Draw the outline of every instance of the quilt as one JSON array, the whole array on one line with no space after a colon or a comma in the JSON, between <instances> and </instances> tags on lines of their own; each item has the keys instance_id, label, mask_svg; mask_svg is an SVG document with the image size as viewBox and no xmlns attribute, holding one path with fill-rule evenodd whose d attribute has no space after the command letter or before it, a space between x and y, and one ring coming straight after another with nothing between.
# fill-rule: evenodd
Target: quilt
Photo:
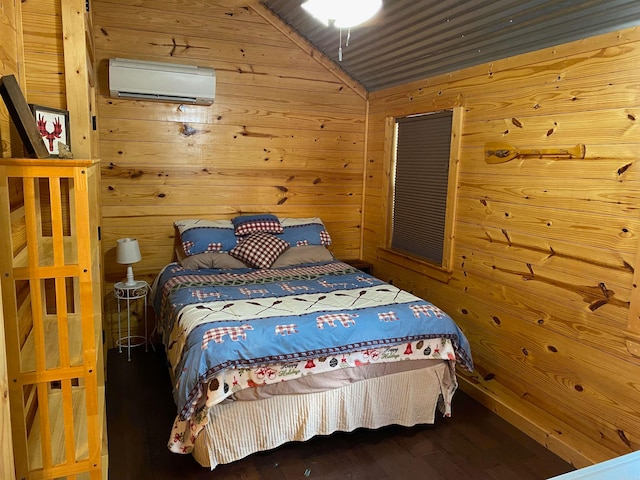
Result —
<instances>
[{"instance_id":1,"label":"quilt","mask_svg":"<svg viewBox=\"0 0 640 480\"><path fill-rule=\"evenodd\" d=\"M339 261L334 261L272 269L220 269L186 270L177 263L170 264L161 272L153 286L153 307L157 314L157 328L163 339L171 367L175 403L179 407L168 448L175 452L190 453L197 435L206 422L208 409L230 397L238 390L296 378L305 375L380 361L397 361L418 358L440 358L449 360L452 367L456 362L471 371L473 364L467 339L450 317L436 306Z\"/></svg>"}]
</instances>

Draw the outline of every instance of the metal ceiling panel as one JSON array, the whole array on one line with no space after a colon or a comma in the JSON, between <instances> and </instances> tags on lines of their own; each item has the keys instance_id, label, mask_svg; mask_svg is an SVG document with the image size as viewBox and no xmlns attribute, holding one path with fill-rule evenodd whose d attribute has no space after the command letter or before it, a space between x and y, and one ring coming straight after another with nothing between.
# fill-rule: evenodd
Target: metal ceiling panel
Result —
<instances>
[{"instance_id":1,"label":"metal ceiling panel","mask_svg":"<svg viewBox=\"0 0 640 480\"><path fill-rule=\"evenodd\" d=\"M339 62L340 31L332 26L326 27L301 7L304 0L262 0L263 4L371 92L480 64L612 31L640 25L640 0L591 0L587 1L553 0L518 1L514 0L481 1L439 0L383 0L383 7L371 20L362 25L351 29L348 46L344 46L349 32L342 30L343 59Z\"/></svg>"}]
</instances>

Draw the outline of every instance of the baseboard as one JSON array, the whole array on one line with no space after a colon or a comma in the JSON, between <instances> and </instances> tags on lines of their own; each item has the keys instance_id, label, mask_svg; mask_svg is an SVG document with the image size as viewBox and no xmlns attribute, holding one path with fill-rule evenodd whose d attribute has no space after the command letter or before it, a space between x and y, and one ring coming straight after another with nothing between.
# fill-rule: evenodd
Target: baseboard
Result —
<instances>
[{"instance_id":1,"label":"baseboard","mask_svg":"<svg viewBox=\"0 0 640 480\"><path fill-rule=\"evenodd\" d=\"M468 378L462 375L458 375L459 385L462 391L554 453L577 468L582 468L617 456L617 453L604 448L599 444L589 439L540 409L536 410L528 406L531 415L526 416L514 406L523 404L492 380L491 388ZM559 425L563 428L548 428ZM455 410L452 415L455 419Z\"/></svg>"}]
</instances>

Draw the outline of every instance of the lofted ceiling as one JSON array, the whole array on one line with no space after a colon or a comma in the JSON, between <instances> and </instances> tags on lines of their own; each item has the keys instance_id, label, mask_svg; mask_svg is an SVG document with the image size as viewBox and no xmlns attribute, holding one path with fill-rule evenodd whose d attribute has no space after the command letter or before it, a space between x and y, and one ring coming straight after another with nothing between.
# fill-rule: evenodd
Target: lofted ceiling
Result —
<instances>
[{"instance_id":1,"label":"lofted ceiling","mask_svg":"<svg viewBox=\"0 0 640 480\"><path fill-rule=\"evenodd\" d=\"M343 59L339 62L340 31L332 26L326 27L300 7L304 0L260 0L264 5L371 92L480 64L600 34L640 25L640 0L528 0L467 1L457 0L383 0L383 8L369 21L351 29L349 45L345 46L348 31L342 30Z\"/></svg>"}]
</instances>

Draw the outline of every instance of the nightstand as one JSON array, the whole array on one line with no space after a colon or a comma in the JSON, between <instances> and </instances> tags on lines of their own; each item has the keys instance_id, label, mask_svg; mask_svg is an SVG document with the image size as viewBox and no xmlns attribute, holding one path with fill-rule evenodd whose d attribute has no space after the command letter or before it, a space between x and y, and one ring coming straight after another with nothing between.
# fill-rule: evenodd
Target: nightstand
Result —
<instances>
[{"instance_id":1,"label":"nightstand","mask_svg":"<svg viewBox=\"0 0 640 480\"><path fill-rule=\"evenodd\" d=\"M349 264L349 265L362 271L365 273L372 275L373 273L373 265L370 263L363 260L357 259L341 259L342 262Z\"/></svg>"},{"instance_id":2,"label":"nightstand","mask_svg":"<svg viewBox=\"0 0 640 480\"><path fill-rule=\"evenodd\" d=\"M130 352L132 347L145 345L145 352L148 351L147 306L147 297L149 290L149 284L145 281L135 281L134 285L128 285L124 282L117 282L114 286L114 295L117 301L118 315L118 335L119 337L116 343L121 354L123 347L127 349L128 362L131 360ZM137 299L142 299L144 303L144 336L140 335L131 335L131 306ZM123 337L121 326L121 316L122 312L121 305L121 301L126 301L127 321L127 334Z\"/></svg>"}]
</instances>

